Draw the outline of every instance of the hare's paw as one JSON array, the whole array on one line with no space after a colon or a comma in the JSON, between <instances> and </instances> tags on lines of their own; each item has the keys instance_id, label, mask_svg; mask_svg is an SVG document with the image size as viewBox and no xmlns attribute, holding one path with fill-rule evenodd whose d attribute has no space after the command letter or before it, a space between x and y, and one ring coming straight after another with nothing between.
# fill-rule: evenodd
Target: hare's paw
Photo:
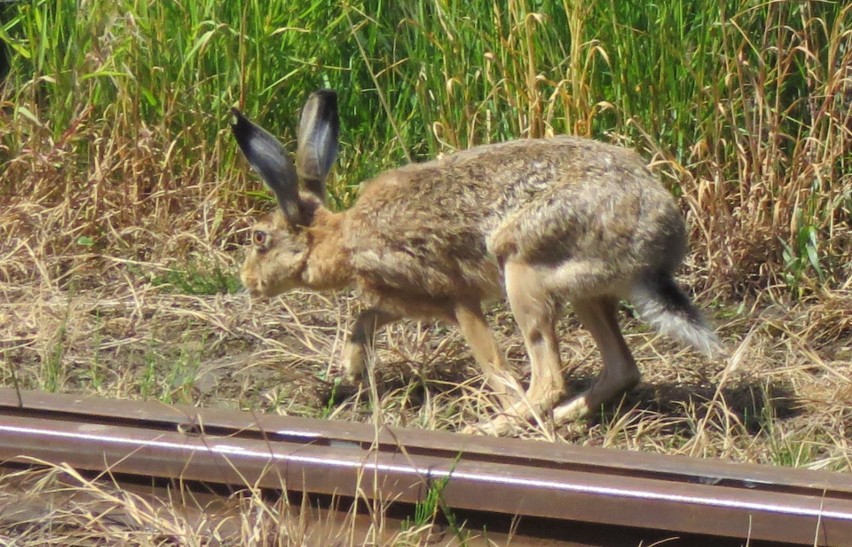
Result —
<instances>
[{"instance_id":1,"label":"hare's paw","mask_svg":"<svg viewBox=\"0 0 852 547\"><path fill-rule=\"evenodd\" d=\"M556 425L563 425L580 420L593 413L596 408L591 403L593 397L591 397L591 389L579 394L557 406L553 410L553 417ZM601 408L598 405L597 409Z\"/></svg>"},{"instance_id":2,"label":"hare's paw","mask_svg":"<svg viewBox=\"0 0 852 547\"><path fill-rule=\"evenodd\" d=\"M341 377L346 381L355 384L360 383L366 366L366 353L365 349L362 345L351 342L347 342L343 354L341 362L333 368L333 372Z\"/></svg>"},{"instance_id":3,"label":"hare's paw","mask_svg":"<svg viewBox=\"0 0 852 547\"><path fill-rule=\"evenodd\" d=\"M490 419L477 424L469 425L462 429L462 433L469 434L482 434L492 436L508 436L516 434L529 426L532 415L529 404L525 401L517 401L502 407L506 409L496 414Z\"/></svg>"},{"instance_id":4,"label":"hare's paw","mask_svg":"<svg viewBox=\"0 0 852 547\"><path fill-rule=\"evenodd\" d=\"M501 414L487 421L481 423L468 425L461 429L460 433L467 434L476 434L490 436L510 436L522 430L525 424L516 416L505 415Z\"/></svg>"}]
</instances>

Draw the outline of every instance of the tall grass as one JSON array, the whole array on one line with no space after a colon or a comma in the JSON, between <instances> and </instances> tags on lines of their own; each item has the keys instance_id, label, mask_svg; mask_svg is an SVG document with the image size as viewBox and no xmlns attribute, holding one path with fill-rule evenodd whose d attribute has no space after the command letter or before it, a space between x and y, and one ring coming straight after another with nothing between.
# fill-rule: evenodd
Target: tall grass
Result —
<instances>
[{"instance_id":1,"label":"tall grass","mask_svg":"<svg viewBox=\"0 0 852 547\"><path fill-rule=\"evenodd\" d=\"M44 251L61 254L81 241L93 242L97 251L123 255L157 252L145 246L145 231L170 230L206 218L205 237L232 243L232 226L257 199L258 182L247 178L227 133L228 107L237 104L288 140L293 140L297 108L311 89L327 85L339 91L344 131L340 165L332 189L337 207L350 204L359 181L387 167L484 142L565 133L588 135L638 148L654 163L691 218L697 267L720 295L739 294L781 284L796 297L845 282L850 275L852 188L850 149L852 86L852 7L840 2L718 1L512 0L506 2L426 0L414 2L371 0L278 2L242 1L36 0L0 6L0 38L10 46L12 70L0 89L0 195L6 203L28 200L54 212L58 236Z\"/></svg>"}]
</instances>

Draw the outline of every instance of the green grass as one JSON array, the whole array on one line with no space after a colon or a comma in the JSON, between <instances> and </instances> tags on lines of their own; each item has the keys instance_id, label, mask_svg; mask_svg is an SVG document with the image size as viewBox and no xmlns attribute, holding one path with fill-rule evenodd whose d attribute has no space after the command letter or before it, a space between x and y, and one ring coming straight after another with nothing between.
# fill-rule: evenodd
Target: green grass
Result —
<instances>
[{"instance_id":1,"label":"green grass","mask_svg":"<svg viewBox=\"0 0 852 547\"><path fill-rule=\"evenodd\" d=\"M157 390L157 384L156 386L158 372L156 366L158 361L156 345L152 338L148 343L148 347L143 359L144 363L139 379L135 382L140 394L142 398L146 400L154 396Z\"/></svg>"},{"instance_id":2,"label":"green grass","mask_svg":"<svg viewBox=\"0 0 852 547\"><path fill-rule=\"evenodd\" d=\"M42 377L42 389L49 392L56 392L61 389L63 381L63 359L64 349L65 327L63 326L57 331L55 339L43 361Z\"/></svg>"},{"instance_id":3,"label":"green grass","mask_svg":"<svg viewBox=\"0 0 852 547\"><path fill-rule=\"evenodd\" d=\"M218 235L223 238L237 213L256 203L257 183L243 166L227 133L228 107L238 105L292 144L299 105L313 88L328 86L339 90L343 130L340 166L331 185L335 206L351 204L358 182L388 167L484 142L557 133L576 133L626 143L653 157L664 178L692 217L699 264L725 293L742 293L780 281L797 297L846 280L852 251L842 238L852 205L848 140L850 82L852 9L837 0L812 3L722 0L690 3L668 0L654 4L632 1L521 0L505 6L478 0L460 6L439 0L411 2L365 1L177 2L37 0L2 5L0 35L11 51L11 72L0 94L4 123L0 130L0 196L26 195L75 207L74 233L106 252L114 248L102 219L111 214L113 226L131 226L154 220L162 227L176 225L210 199L224 213Z\"/></svg>"},{"instance_id":4,"label":"green grass","mask_svg":"<svg viewBox=\"0 0 852 547\"><path fill-rule=\"evenodd\" d=\"M131 392L139 394L142 399L156 399L168 404L190 404L200 396L194 392L199 370L207 343L206 335L192 330L190 335L182 336L180 340L174 340L167 344L152 338L148 341L148 347L142 357L140 369L132 385L126 386Z\"/></svg>"},{"instance_id":5,"label":"green grass","mask_svg":"<svg viewBox=\"0 0 852 547\"><path fill-rule=\"evenodd\" d=\"M445 502L443 496L444 491L452 478L452 472L461 457L460 453L454 461L449 475L440 479L431 481L422 499L415 504L413 519L404 523L402 528L422 529L436 522L439 515L443 515L449 529L456 537L460 544L464 545L468 539L469 533L463 529L463 525L459 521L452 509Z\"/></svg>"},{"instance_id":6,"label":"green grass","mask_svg":"<svg viewBox=\"0 0 852 547\"><path fill-rule=\"evenodd\" d=\"M64 314L60 319L41 359L41 369L39 388L48 392L61 392L66 376L66 353L68 322L69 315L71 311L70 304L65 307Z\"/></svg>"},{"instance_id":7,"label":"green grass","mask_svg":"<svg viewBox=\"0 0 852 547\"><path fill-rule=\"evenodd\" d=\"M95 326L92 338L92 358L89 364L88 375L83 376L95 392L99 392L106 381L104 373L105 364L101 361L101 351L100 349L103 338L102 330L103 326L99 313L95 312Z\"/></svg>"}]
</instances>

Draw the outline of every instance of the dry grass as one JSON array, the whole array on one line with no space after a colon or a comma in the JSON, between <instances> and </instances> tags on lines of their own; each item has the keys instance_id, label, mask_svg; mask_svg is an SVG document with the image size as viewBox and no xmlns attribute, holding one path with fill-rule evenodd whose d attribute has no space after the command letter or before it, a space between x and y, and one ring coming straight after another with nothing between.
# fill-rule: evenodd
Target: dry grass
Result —
<instances>
[{"instance_id":1,"label":"dry grass","mask_svg":"<svg viewBox=\"0 0 852 547\"><path fill-rule=\"evenodd\" d=\"M47 209L22 199L0 214L5 243L0 256L0 345L1 385L121 398L149 398L211 407L246 408L281 414L382 423L406 427L454 431L485 418L493 411L469 351L454 328L408 322L380 335L374 394L340 384L328 375L341 351L344 334L357 303L347 294L294 293L268 302L250 302L246 294L225 292L242 253L223 250L221 241L239 241L241 224L234 224L226 237L210 232L205 216L185 217L180 231L139 228L139 259L75 250L73 231L62 234L61 208ZM523 438L847 472L852 471L852 380L852 292L846 287L791 306L769 290L749 303L718 305L699 295L733 354L727 362L709 362L655 335L624 312L628 340L646 380L620 402L585 422L556 428L545 420L517 432ZM78 477L70 486L56 487L58 473L73 477L69 470L54 469L21 477L32 500L46 500L35 494L58 489L70 496L42 507L53 507L50 518L5 513L0 520L0 539L10 542L23 531L40 542L96 544L101 536L134 544L204 543L214 537L208 516L186 517L180 509ZM252 496L234 501L240 541L262 537L283 544L299 544L305 519ZM573 388L587 385L601 366L591 338L568 312L561 325L563 358ZM528 376L522 340L504 306L492 308L490 318L518 376ZM393 544L426 542L410 529L377 528ZM333 535L354 529L350 521L325 530ZM73 500L84 493L99 510ZM0 496L16 496L6 483ZM185 294L198 287L214 294Z\"/></svg>"},{"instance_id":2,"label":"dry grass","mask_svg":"<svg viewBox=\"0 0 852 547\"><path fill-rule=\"evenodd\" d=\"M10 470L0 477L0 545L192 545L314 545L333 546L356 545L412 545L427 544L460 545L461 541L444 527L428 522L422 524L399 522L385 517L388 502L363 500L357 512L354 504L331 498L319 505L276 495L249 486L228 496L191 488L181 483L146 484L118 483L111 477L83 475L65 466L32 462L43 466L35 469ZM494 545L481 536L469 535L469 543Z\"/></svg>"}]
</instances>

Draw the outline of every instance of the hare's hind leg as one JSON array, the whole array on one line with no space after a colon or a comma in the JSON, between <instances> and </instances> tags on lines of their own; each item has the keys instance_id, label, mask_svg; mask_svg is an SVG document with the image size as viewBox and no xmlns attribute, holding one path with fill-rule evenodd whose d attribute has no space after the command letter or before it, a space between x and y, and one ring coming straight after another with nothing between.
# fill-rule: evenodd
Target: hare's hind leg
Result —
<instances>
[{"instance_id":1,"label":"hare's hind leg","mask_svg":"<svg viewBox=\"0 0 852 547\"><path fill-rule=\"evenodd\" d=\"M617 320L617 299L610 297L597 297L597 298L573 300L572 304L575 312L583 324L591 333L601 353L603 362L603 370L590 388L553 409L554 420L557 424L576 419L588 413L599 409L600 405L608 402L634 386L640 380L640 373L621 333Z\"/></svg>"},{"instance_id":2,"label":"hare's hind leg","mask_svg":"<svg viewBox=\"0 0 852 547\"><path fill-rule=\"evenodd\" d=\"M522 261L509 259L506 263L504 271L507 296L514 316L523 334L526 348L531 364L531 381L525 396L510 407L504 415L495 417L483 429L494 434L504 434L510 430L515 420L527 421L537 414L548 411L558 402L564 398L565 388L555 328L557 306L540 273L532 266Z\"/></svg>"},{"instance_id":3,"label":"hare's hind leg","mask_svg":"<svg viewBox=\"0 0 852 547\"><path fill-rule=\"evenodd\" d=\"M524 337L525 344L531 363L531 381L526 394L527 404L532 404L535 412L548 411L565 396L565 389L558 344L558 338L556 334L557 304L547 287L541 274L533 266L521 261L509 260L505 266L505 279L507 294L511 309Z\"/></svg>"}]
</instances>

